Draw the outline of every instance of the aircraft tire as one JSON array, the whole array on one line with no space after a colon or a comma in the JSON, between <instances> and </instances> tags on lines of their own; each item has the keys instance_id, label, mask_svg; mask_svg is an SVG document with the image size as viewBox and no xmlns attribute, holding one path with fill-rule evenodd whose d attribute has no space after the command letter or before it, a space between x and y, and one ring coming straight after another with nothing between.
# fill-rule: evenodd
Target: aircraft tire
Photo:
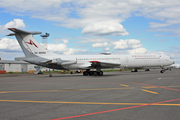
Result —
<instances>
[{"instance_id":1,"label":"aircraft tire","mask_svg":"<svg viewBox=\"0 0 180 120\"><path fill-rule=\"evenodd\" d=\"M164 73L166 71L162 70L161 69L160 73Z\"/></svg>"},{"instance_id":2,"label":"aircraft tire","mask_svg":"<svg viewBox=\"0 0 180 120\"><path fill-rule=\"evenodd\" d=\"M86 71L84 71L83 74L84 76L88 76L88 72Z\"/></svg>"},{"instance_id":3,"label":"aircraft tire","mask_svg":"<svg viewBox=\"0 0 180 120\"><path fill-rule=\"evenodd\" d=\"M103 76L103 72L101 71L99 72L98 73L99 76Z\"/></svg>"},{"instance_id":4,"label":"aircraft tire","mask_svg":"<svg viewBox=\"0 0 180 120\"><path fill-rule=\"evenodd\" d=\"M98 74L97 71L94 71L93 74L95 76L99 75Z\"/></svg>"},{"instance_id":5,"label":"aircraft tire","mask_svg":"<svg viewBox=\"0 0 180 120\"><path fill-rule=\"evenodd\" d=\"M49 77L52 77L52 75L49 75Z\"/></svg>"},{"instance_id":6,"label":"aircraft tire","mask_svg":"<svg viewBox=\"0 0 180 120\"><path fill-rule=\"evenodd\" d=\"M93 71L89 71L88 73L90 77L91 76L93 75Z\"/></svg>"}]
</instances>

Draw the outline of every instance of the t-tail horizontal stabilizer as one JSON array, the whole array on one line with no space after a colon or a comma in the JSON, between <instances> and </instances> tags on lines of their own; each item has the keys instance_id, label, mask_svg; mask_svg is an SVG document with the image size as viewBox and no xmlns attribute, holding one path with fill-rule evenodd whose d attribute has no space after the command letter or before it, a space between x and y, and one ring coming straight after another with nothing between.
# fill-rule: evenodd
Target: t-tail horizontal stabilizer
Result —
<instances>
[{"instance_id":1,"label":"t-tail horizontal stabilizer","mask_svg":"<svg viewBox=\"0 0 180 120\"><path fill-rule=\"evenodd\" d=\"M32 34L33 35L42 34L42 32L34 31L26 31L14 28L7 28L11 31L15 33L12 33L6 36L12 36L16 34Z\"/></svg>"}]
</instances>

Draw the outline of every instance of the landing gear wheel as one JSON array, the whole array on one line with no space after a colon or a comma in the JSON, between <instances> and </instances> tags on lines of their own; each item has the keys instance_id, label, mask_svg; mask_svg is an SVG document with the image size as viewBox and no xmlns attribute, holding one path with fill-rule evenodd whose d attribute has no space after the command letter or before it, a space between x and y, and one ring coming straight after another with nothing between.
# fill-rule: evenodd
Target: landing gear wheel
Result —
<instances>
[{"instance_id":1,"label":"landing gear wheel","mask_svg":"<svg viewBox=\"0 0 180 120\"><path fill-rule=\"evenodd\" d=\"M49 75L49 77L52 77L52 75Z\"/></svg>"},{"instance_id":2,"label":"landing gear wheel","mask_svg":"<svg viewBox=\"0 0 180 120\"><path fill-rule=\"evenodd\" d=\"M84 76L88 76L88 72L86 71L84 71L83 74Z\"/></svg>"},{"instance_id":3,"label":"landing gear wheel","mask_svg":"<svg viewBox=\"0 0 180 120\"><path fill-rule=\"evenodd\" d=\"M139 72L137 71L139 70L135 69L130 72Z\"/></svg>"},{"instance_id":4,"label":"landing gear wheel","mask_svg":"<svg viewBox=\"0 0 180 120\"><path fill-rule=\"evenodd\" d=\"M99 76L103 76L103 72L101 71L99 72L98 73Z\"/></svg>"},{"instance_id":5,"label":"landing gear wheel","mask_svg":"<svg viewBox=\"0 0 180 120\"><path fill-rule=\"evenodd\" d=\"M162 70L161 69L160 73L164 73L166 71Z\"/></svg>"},{"instance_id":6,"label":"landing gear wheel","mask_svg":"<svg viewBox=\"0 0 180 120\"><path fill-rule=\"evenodd\" d=\"M98 74L97 71L94 71L93 74L95 76L99 75Z\"/></svg>"},{"instance_id":7,"label":"landing gear wheel","mask_svg":"<svg viewBox=\"0 0 180 120\"><path fill-rule=\"evenodd\" d=\"M89 71L88 73L90 77L91 76L93 75L93 71Z\"/></svg>"}]
</instances>

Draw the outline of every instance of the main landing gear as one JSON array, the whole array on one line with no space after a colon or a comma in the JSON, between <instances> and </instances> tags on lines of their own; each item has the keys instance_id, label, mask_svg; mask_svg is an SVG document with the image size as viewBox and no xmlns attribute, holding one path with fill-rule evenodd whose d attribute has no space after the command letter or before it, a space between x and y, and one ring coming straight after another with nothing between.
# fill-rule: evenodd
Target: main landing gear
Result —
<instances>
[{"instance_id":1,"label":"main landing gear","mask_svg":"<svg viewBox=\"0 0 180 120\"><path fill-rule=\"evenodd\" d=\"M165 71L164 69L160 71L160 73L164 73L166 70Z\"/></svg>"},{"instance_id":2,"label":"main landing gear","mask_svg":"<svg viewBox=\"0 0 180 120\"><path fill-rule=\"evenodd\" d=\"M138 70L137 69L133 69L133 70L130 71L132 72L138 72Z\"/></svg>"},{"instance_id":3,"label":"main landing gear","mask_svg":"<svg viewBox=\"0 0 180 120\"><path fill-rule=\"evenodd\" d=\"M97 72L99 71L93 71L87 70L83 72L84 77L85 76L89 76L87 75L92 76L103 76L103 72L101 71Z\"/></svg>"}]
</instances>

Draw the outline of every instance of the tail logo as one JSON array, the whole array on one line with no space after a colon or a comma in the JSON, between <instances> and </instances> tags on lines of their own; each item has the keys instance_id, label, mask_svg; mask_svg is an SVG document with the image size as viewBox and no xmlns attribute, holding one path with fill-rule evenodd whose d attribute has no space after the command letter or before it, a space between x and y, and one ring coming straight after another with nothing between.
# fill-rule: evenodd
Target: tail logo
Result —
<instances>
[{"instance_id":1,"label":"tail logo","mask_svg":"<svg viewBox=\"0 0 180 120\"><path fill-rule=\"evenodd\" d=\"M25 42L31 45L33 45L38 48L38 47L30 38L30 42Z\"/></svg>"}]
</instances>

